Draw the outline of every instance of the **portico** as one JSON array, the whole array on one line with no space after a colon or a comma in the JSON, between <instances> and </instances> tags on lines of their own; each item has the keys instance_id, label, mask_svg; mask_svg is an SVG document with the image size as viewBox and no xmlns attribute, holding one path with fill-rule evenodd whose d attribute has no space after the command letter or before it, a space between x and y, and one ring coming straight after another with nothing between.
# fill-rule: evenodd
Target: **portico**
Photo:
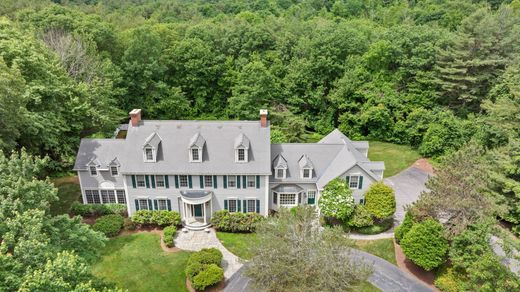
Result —
<instances>
[{"instance_id":1,"label":"portico","mask_svg":"<svg viewBox=\"0 0 520 292\"><path fill-rule=\"evenodd\" d=\"M185 227L192 230L200 230L205 228L209 226L212 212L212 200L213 192L209 191L198 190L196 191L181 191L181 193L179 205L180 205L182 222Z\"/></svg>"}]
</instances>

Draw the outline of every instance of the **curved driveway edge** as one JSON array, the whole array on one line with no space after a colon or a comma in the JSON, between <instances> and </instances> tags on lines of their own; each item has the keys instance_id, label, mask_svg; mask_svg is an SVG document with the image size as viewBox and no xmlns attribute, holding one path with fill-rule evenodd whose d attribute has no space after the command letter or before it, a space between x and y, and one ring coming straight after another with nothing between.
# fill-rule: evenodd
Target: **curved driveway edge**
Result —
<instances>
[{"instance_id":1,"label":"curved driveway edge","mask_svg":"<svg viewBox=\"0 0 520 292\"><path fill-rule=\"evenodd\" d=\"M396 266L376 256L356 249L352 249L352 259L365 263L373 268L373 274L367 279L371 284L383 291L412 291L417 292L428 291L435 291L407 273L401 270ZM252 291L250 284L250 279L242 275L244 268L242 267L227 281L226 286L223 290L225 292L245 292Z\"/></svg>"}]
</instances>

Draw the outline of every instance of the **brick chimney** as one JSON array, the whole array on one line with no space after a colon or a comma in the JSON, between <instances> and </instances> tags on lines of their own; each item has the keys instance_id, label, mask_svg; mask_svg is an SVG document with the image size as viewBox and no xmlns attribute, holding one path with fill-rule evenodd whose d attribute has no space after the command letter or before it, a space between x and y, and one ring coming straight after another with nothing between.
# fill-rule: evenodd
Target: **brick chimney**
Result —
<instances>
[{"instance_id":1,"label":"brick chimney","mask_svg":"<svg viewBox=\"0 0 520 292\"><path fill-rule=\"evenodd\" d=\"M134 109L129 113L131 121L131 125L136 128L141 120L141 109Z\"/></svg>"},{"instance_id":2,"label":"brick chimney","mask_svg":"<svg viewBox=\"0 0 520 292\"><path fill-rule=\"evenodd\" d=\"M267 120L268 110L266 109L261 109L260 112L260 121L261 127L265 128L266 126L267 128Z\"/></svg>"}]
</instances>

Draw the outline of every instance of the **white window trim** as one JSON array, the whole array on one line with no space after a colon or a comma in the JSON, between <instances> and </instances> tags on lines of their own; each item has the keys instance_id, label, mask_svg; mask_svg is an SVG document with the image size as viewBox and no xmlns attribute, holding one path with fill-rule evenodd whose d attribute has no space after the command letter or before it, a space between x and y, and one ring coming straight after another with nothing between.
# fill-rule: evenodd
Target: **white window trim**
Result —
<instances>
[{"instance_id":1,"label":"white window trim","mask_svg":"<svg viewBox=\"0 0 520 292\"><path fill-rule=\"evenodd\" d=\"M166 188L166 181L165 176L167 175L155 175L155 187L159 189L163 189ZM163 186L158 186L158 185L157 181L158 183L157 177L162 177L163 179Z\"/></svg>"},{"instance_id":2,"label":"white window trim","mask_svg":"<svg viewBox=\"0 0 520 292\"><path fill-rule=\"evenodd\" d=\"M202 149L198 147L194 146L193 146L189 148L189 156L190 162L202 162ZM193 152L192 151L196 149L198 152L198 160L194 160L193 156Z\"/></svg>"},{"instance_id":3,"label":"white window trim","mask_svg":"<svg viewBox=\"0 0 520 292\"><path fill-rule=\"evenodd\" d=\"M239 201L238 203L238 198L233 197L231 198L227 198L228 203L228 207L227 209L230 213L234 213L238 212L238 207ZM235 201L235 211L230 211L230 204L229 202L231 201Z\"/></svg>"},{"instance_id":4,"label":"white window trim","mask_svg":"<svg viewBox=\"0 0 520 292\"><path fill-rule=\"evenodd\" d=\"M92 188L88 188L83 190L85 196L85 200L84 204L103 204L102 201L101 194L99 190L100 189ZM92 191L97 191L97 196L99 200L99 203L94 203L96 202L90 203L88 203L87 196L87 191L94 192Z\"/></svg>"},{"instance_id":5,"label":"white window trim","mask_svg":"<svg viewBox=\"0 0 520 292\"><path fill-rule=\"evenodd\" d=\"M150 146L147 146L143 148L143 156L144 162L156 162L156 151L154 147ZM149 148L152 152L152 160L149 160L146 153Z\"/></svg>"},{"instance_id":6,"label":"white window trim","mask_svg":"<svg viewBox=\"0 0 520 292\"><path fill-rule=\"evenodd\" d=\"M156 197L155 200L157 200L157 207L158 209L156 210L168 210L168 199L164 197ZM165 203L165 209L161 209L160 206L160 201L164 201Z\"/></svg>"},{"instance_id":7,"label":"white window trim","mask_svg":"<svg viewBox=\"0 0 520 292\"><path fill-rule=\"evenodd\" d=\"M235 148L235 162L238 163L247 163L248 161L248 149L242 146ZM244 150L244 160L239 160L239 150Z\"/></svg>"},{"instance_id":8,"label":"white window trim","mask_svg":"<svg viewBox=\"0 0 520 292\"><path fill-rule=\"evenodd\" d=\"M237 182L240 178L236 175L227 175L227 188L232 189L236 189L237 187ZM230 177L234 177L235 179L235 186L230 186L229 184L230 180L229 179Z\"/></svg>"},{"instance_id":9,"label":"white window trim","mask_svg":"<svg viewBox=\"0 0 520 292\"><path fill-rule=\"evenodd\" d=\"M287 207L291 208L290 207L298 206L298 197L299 193L289 192L277 192L277 204L278 208L283 207L287 208ZM286 195L289 194L295 195L294 200L295 203L293 204L281 204L281 195Z\"/></svg>"},{"instance_id":10,"label":"white window trim","mask_svg":"<svg viewBox=\"0 0 520 292\"><path fill-rule=\"evenodd\" d=\"M179 175L178 177L179 181L179 188L188 188L189 186L189 179L188 175ZM184 176L186 179L186 184L184 187L181 182L181 177L183 177Z\"/></svg>"},{"instance_id":11,"label":"white window trim","mask_svg":"<svg viewBox=\"0 0 520 292\"><path fill-rule=\"evenodd\" d=\"M136 177L136 188L141 189L145 189L146 187L146 176L144 175L138 175L134 176ZM139 186L139 182L138 177L141 176L143 177L144 185L145 186Z\"/></svg>"},{"instance_id":12,"label":"white window trim","mask_svg":"<svg viewBox=\"0 0 520 292\"><path fill-rule=\"evenodd\" d=\"M144 200L146 201L146 206L147 206L146 210L150 210L148 202L149 198L147 197L139 197L137 198L139 205L139 210L143 210L145 209L141 208L141 201Z\"/></svg>"},{"instance_id":13,"label":"white window trim","mask_svg":"<svg viewBox=\"0 0 520 292\"><path fill-rule=\"evenodd\" d=\"M302 168L301 171L301 178L304 179L312 179L312 175L313 169L309 167L304 167L306 168ZM304 170L309 170L309 177L305 177L304 174Z\"/></svg>"},{"instance_id":14,"label":"white window trim","mask_svg":"<svg viewBox=\"0 0 520 292\"><path fill-rule=\"evenodd\" d=\"M256 175L246 175L246 187L244 188L249 189L253 189L257 187L256 182ZM254 186L253 184L253 186L249 186L249 178L252 177L253 177Z\"/></svg>"},{"instance_id":15,"label":"white window trim","mask_svg":"<svg viewBox=\"0 0 520 292\"><path fill-rule=\"evenodd\" d=\"M355 174L350 174L349 177L349 189L358 189L359 185L359 179L361 176L361 174L357 173L353 173ZM352 177L356 177L358 178L357 182L356 187L351 187L351 183Z\"/></svg>"},{"instance_id":16,"label":"white window trim","mask_svg":"<svg viewBox=\"0 0 520 292\"><path fill-rule=\"evenodd\" d=\"M214 184L214 179L212 175L203 175L203 184L204 188L213 188ZM206 177L210 177L211 179L211 184L210 186L206 186Z\"/></svg>"},{"instance_id":17,"label":"white window trim","mask_svg":"<svg viewBox=\"0 0 520 292\"><path fill-rule=\"evenodd\" d=\"M112 177L119 177L120 175L119 171L119 167L115 165L113 165L109 167L109 170ZM112 169L112 168L116 168L116 170L117 174L115 175L113 174Z\"/></svg>"},{"instance_id":18,"label":"white window trim","mask_svg":"<svg viewBox=\"0 0 520 292\"><path fill-rule=\"evenodd\" d=\"M246 200L246 210L243 211L246 213L256 213L256 210L257 198L250 197L252 198L247 198L243 199ZM254 202L253 205L253 211L250 212L249 209L249 202L252 200Z\"/></svg>"},{"instance_id":19,"label":"white window trim","mask_svg":"<svg viewBox=\"0 0 520 292\"><path fill-rule=\"evenodd\" d=\"M97 177L99 173L99 172L96 166L94 165L90 165L88 168L89 175L92 177ZM95 168L96 172L96 174L94 175L92 174L91 169L91 168Z\"/></svg>"},{"instance_id":20,"label":"white window trim","mask_svg":"<svg viewBox=\"0 0 520 292\"><path fill-rule=\"evenodd\" d=\"M284 168L275 168L275 178L278 179L285 179L286 177L286 169ZM283 174L281 178L278 174L278 173L279 170L282 170L283 172Z\"/></svg>"}]
</instances>

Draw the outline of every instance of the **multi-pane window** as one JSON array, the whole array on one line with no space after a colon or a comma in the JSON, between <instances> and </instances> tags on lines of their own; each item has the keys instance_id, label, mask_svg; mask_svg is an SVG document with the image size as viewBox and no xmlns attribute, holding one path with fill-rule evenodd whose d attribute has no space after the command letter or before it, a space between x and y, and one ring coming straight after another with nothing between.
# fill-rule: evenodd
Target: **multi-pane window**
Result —
<instances>
[{"instance_id":1,"label":"multi-pane window","mask_svg":"<svg viewBox=\"0 0 520 292\"><path fill-rule=\"evenodd\" d=\"M307 169L303 169L303 178L311 178L311 169L305 168Z\"/></svg>"},{"instance_id":2,"label":"multi-pane window","mask_svg":"<svg viewBox=\"0 0 520 292\"><path fill-rule=\"evenodd\" d=\"M104 203L116 203L115 191L113 190L101 190L101 195L103 204Z\"/></svg>"},{"instance_id":3,"label":"multi-pane window","mask_svg":"<svg viewBox=\"0 0 520 292\"><path fill-rule=\"evenodd\" d=\"M256 187L256 177L254 176L247 176L247 186L248 188L252 188Z\"/></svg>"},{"instance_id":4,"label":"multi-pane window","mask_svg":"<svg viewBox=\"0 0 520 292\"><path fill-rule=\"evenodd\" d=\"M207 176L204 176L204 187L212 187L213 185L213 177L209 175L205 175Z\"/></svg>"},{"instance_id":5,"label":"multi-pane window","mask_svg":"<svg viewBox=\"0 0 520 292\"><path fill-rule=\"evenodd\" d=\"M296 205L296 194L292 194L280 193L279 196L279 201L281 206L292 206Z\"/></svg>"},{"instance_id":6,"label":"multi-pane window","mask_svg":"<svg viewBox=\"0 0 520 292\"><path fill-rule=\"evenodd\" d=\"M233 176L228 176L228 187L231 188L235 188L237 185L237 176L231 175Z\"/></svg>"},{"instance_id":7,"label":"multi-pane window","mask_svg":"<svg viewBox=\"0 0 520 292\"><path fill-rule=\"evenodd\" d=\"M145 176L143 175L137 175L136 178L137 183L137 187L142 188L146 187Z\"/></svg>"},{"instance_id":8,"label":"multi-pane window","mask_svg":"<svg viewBox=\"0 0 520 292\"><path fill-rule=\"evenodd\" d=\"M155 179L156 181L156 187L159 188L164 188L165 186L165 179L164 175L156 175Z\"/></svg>"},{"instance_id":9,"label":"multi-pane window","mask_svg":"<svg viewBox=\"0 0 520 292\"><path fill-rule=\"evenodd\" d=\"M316 191L312 190L312 191L310 190L308 191L307 192L307 196L308 200L307 203L312 205L315 204Z\"/></svg>"},{"instance_id":10,"label":"multi-pane window","mask_svg":"<svg viewBox=\"0 0 520 292\"><path fill-rule=\"evenodd\" d=\"M198 161L200 160L199 153L199 149L197 148L193 148L191 149L192 153L192 160L194 161Z\"/></svg>"},{"instance_id":11,"label":"multi-pane window","mask_svg":"<svg viewBox=\"0 0 520 292\"><path fill-rule=\"evenodd\" d=\"M168 209L167 204L167 200L165 199L158 199L158 209L161 210L166 210Z\"/></svg>"},{"instance_id":12,"label":"multi-pane window","mask_svg":"<svg viewBox=\"0 0 520 292\"><path fill-rule=\"evenodd\" d=\"M118 203L121 204L126 204L126 200L125 191L123 190L118 190L116 191Z\"/></svg>"},{"instance_id":13,"label":"multi-pane window","mask_svg":"<svg viewBox=\"0 0 520 292\"><path fill-rule=\"evenodd\" d=\"M97 176L97 170L96 166L91 166L89 167L90 175L93 176Z\"/></svg>"},{"instance_id":14,"label":"multi-pane window","mask_svg":"<svg viewBox=\"0 0 520 292\"><path fill-rule=\"evenodd\" d=\"M237 212L237 200L228 200L228 211L231 212Z\"/></svg>"},{"instance_id":15,"label":"multi-pane window","mask_svg":"<svg viewBox=\"0 0 520 292\"><path fill-rule=\"evenodd\" d=\"M241 162L245 161L245 149L238 149L238 161L242 161Z\"/></svg>"},{"instance_id":16,"label":"multi-pane window","mask_svg":"<svg viewBox=\"0 0 520 292\"><path fill-rule=\"evenodd\" d=\"M152 148L145 148L145 153L146 159L147 161L151 161L155 160L153 158L153 152Z\"/></svg>"},{"instance_id":17,"label":"multi-pane window","mask_svg":"<svg viewBox=\"0 0 520 292\"><path fill-rule=\"evenodd\" d=\"M88 204L99 204L101 203L99 195L99 192L96 190L85 190L85 194L86 200Z\"/></svg>"},{"instance_id":18,"label":"multi-pane window","mask_svg":"<svg viewBox=\"0 0 520 292\"><path fill-rule=\"evenodd\" d=\"M114 176L118 176L118 167L116 166L112 166L110 167L111 175Z\"/></svg>"},{"instance_id":19,"label":"multi-pane window","mask_svg":"<svg viewBox=\"0 0 520 292\"><path fill-rule=\"evenodd\" d=\"M276 169L276 178L281 178L279 179L285 178L285 170L282 168L278 168L280 169Z\"/></svg>"},{"instance_id":20,"label":"multi-pane window","mask_svg":"<svg viewBox=\"0 0 520 292\"><path fill-rule=\"evenodd\" d=\"M350 180L349 184L350 188L358 188L359 180L359 176L350 176Z\"/></svg>"},{"instance_id":21,"label":"multi-pane window","mask_svg":"<svg viewBox=\"0 0 520 292\"><path fill-rule=\"evenodd\" d=\"M188 187L188 176L186 175L179 175L179 183L180 187Z\"/></svg>"},{"instance_id":22,"label":"multi-pane window","mask_svg":"<svg viewBox=\"0 0 520 292\"><path fill-rule=\"evenodd\" d=\"M245 207L247 207L246 211L249 212L256 212L256 200L254 199L249 199L246 201L247 206Z\"/></svg>"},{"instance_id":23,"label":"multi-pane window","mask_svg":"<svg viewBox=\"0 0 520 292\"><path fill-rule=\"evenodd\" d=\"M140 199L138 200L139 204L139 210L148 210L149 208L148 203L148 199Z\"/></svg>"}]
</instances>

